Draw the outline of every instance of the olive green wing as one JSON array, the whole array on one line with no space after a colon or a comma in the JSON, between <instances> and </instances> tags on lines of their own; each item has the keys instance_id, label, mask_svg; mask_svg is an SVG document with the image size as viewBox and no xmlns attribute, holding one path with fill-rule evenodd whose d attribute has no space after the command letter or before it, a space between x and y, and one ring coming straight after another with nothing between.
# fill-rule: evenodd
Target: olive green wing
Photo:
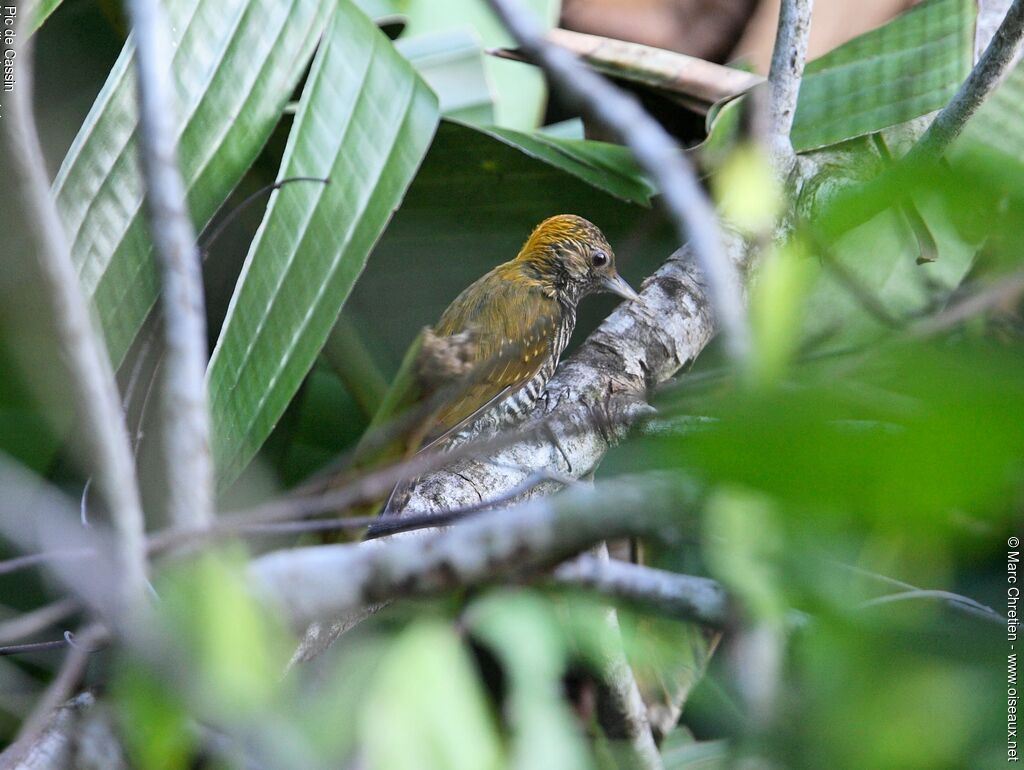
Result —
<instances>
[{"instance_id":1,"label":"olive green wing","mask_svg":"<svg viewBox=\"0 0 1024 770\"><path fill-rule=\"evenodd\" d=\"M432 381L427 387L422 376L425 333L421 332L408 350L394 379L357 450L356 465L362 467L407 455L458 430L533 378L552 353L557 322L558 304L538 287L525 282L505 278L492 271L462 292L445 312L432 331L436 338L466 337L470 352L467 373L442 385ZM425 409L431 398L440 399L429 412L415 413L415 409ZM395 429L394 439L382 442L381 434Z\"/></svg>"},{"instance_id":2,"label":"olive green wing","mask_svg":"<svg viewBox=\"0 0 1024 770\"><path fill-rule=\"evenodd\" d=\"M538 374L544 362L552 356L559 311L558 303L540 288L521 281L510 280L486 282L482 279L467 290L449 309L436 327L436 334L447 335L469 331L475 344L473 369L451 400L439 409L428 438L435 440L467 425L496 403L511 395Z\"/></svg>"}]
</instances>

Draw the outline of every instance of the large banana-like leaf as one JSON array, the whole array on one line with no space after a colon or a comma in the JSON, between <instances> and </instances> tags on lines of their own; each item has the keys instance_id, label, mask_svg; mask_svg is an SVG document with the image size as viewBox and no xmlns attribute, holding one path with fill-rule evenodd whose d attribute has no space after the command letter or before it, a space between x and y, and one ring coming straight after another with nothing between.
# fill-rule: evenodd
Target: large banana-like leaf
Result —
<instances>
[{"instance_id":1,"label":"large banana-like leaf","mask_svg":"<svg viewBox=\"0 0 1024 770\"><path fill-rule=\"evenodd\" d=\"M410 37L406 36L396 42L396 47L412 64L437 95L442 115L475 124L494 124L494 93L487 76L480 40L470 28L460 28Z\"/></svg>"},{"instance_id":2,"label":"large banana-like leaf","mask_svg":"<svg viewBox=\"0 0 1024 770\"><path fill-rule=\"evenodd\" d=\"M538 126L542 119L546 100L546 89L542 72L526 65L487 57L483 63L487 77L495 92L494 112L496 125L519 129L530 130ZM483 0L402 0L401 6L408 19L407 35L412 36L469 28L482 40L485 47L512 45L513 40ZM560 14L561 0L525 0L524 7L546 27L555 26Z\"/></svg>"},{"instance_id":3,"label":"large banana-like leaf","mask_svg":"<svg viewBox=\"0 0 1024 770\"><path fill-rule=\"evenodd\" d=\"M620 145L598 141L563 138L539 132L524 132L497 127L480 127L479 131L519 150L529 156L545 162L586 182L590 185L623 200L648 206L656 189L643 172L628 149Z\"/></svg>"},{"instance_id":4,"label":"large banana-like leaf","mask_svg":"<svg viewBox=\"0 0 1024 770\"><path fill-rule=\"evenodd\" d=\"M891 22L859 37L808 64L801 86L792 134L793 146L799 151L825 146L886 128L941 108L948 102L967 75L971 66L976 8L973 0L927 0Z\"/></svg>"},{"instance_id":5,"label":"large banana-like leaf","mask_svg":"<svg viewBox=\"0 0 1024 770\"><path fill-rule=\"evenodd\" d=\"M173 70L177 96L178 151L192 217L198 229L205 225L257 156L272 131L320 36L331 4L323 0L171 0L165 3L174 45ZM113 361L119 363L157 297L158 278L143 214L143 189L138 167L135 135L137 119L132 61L134 46L129 39L65 158L55 183L58 206L72 243L73 256L85 291L96 307Z\"/></svg>"},{"instance_id":6,"label":"large banana-like leaf","mask_svg":"<svg viewBox=\"0 0 1024 770\"><path fill-rule=\"evenodd\" d=\"M262 445L309 371L369 253L402 198L428 147L438 119L437 99L414 70L364 14L349 2L339 2L315 59L285 151L281 176L325 176L331 183L292 185L275 192L248 255L210 364L209 385L219 479L223 485L233 479Z\"/></svg>"}]
</instances>

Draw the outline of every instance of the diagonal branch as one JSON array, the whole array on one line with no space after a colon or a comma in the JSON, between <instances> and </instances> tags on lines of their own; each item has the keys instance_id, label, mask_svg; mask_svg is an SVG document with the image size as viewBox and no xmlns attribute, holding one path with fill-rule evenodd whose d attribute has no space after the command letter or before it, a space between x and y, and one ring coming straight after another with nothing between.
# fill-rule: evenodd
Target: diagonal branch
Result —
<instances>
[{"instance_id":1,"label":"diagonal branch","mask_svg":"<svg viewBox=\"0 0 1024 770\"><path fill-rule=\"evenodd\" d=\"M961 133L965 125L1000 82L1012 63L1019 56L1024 40L1024 0L1014 0L998 28L971 72L954 97L939 113L908 155L908 159L921 160L938 158Z\"/></svg>"},{"instance_id":2,"label":"diagonal branch","mask_svg":"<svg viewBox=\"0 0 1024 770\"><path fill-rule=\"evenodd\" d=\"M68 369L69 380L89 459L100 494L109 510L117 535L117 555L121 576L120 604L127 606L143 598L147 569L144 545L144 519L127 428L110 359L91 318L72 259L70 247L50 191L31 105L32 80L29 50L21 50L16 57L21 67L20 81L12 92L12 110L3 122L11 160L28 213L28 222L37 245L37 256L48 312L54 320L60 350Z\"/></svg>"},{"instance_id":3,"label":"diagonal branch","mask_svg":"<svg viewBox=\"0 0 1024 770\"><path fill-rule=\"evenodd\" d=\"M186 191L177 163L174 121L174 93L170 65L172 59L166 21L157 0L127 0L135 41L135 56L139 109L139 144L142 173L146 189L149 223L156 256L162 271L162 296L166 345L163 430L165 445L169 516L181 527L203 526L212 520L212 469L209 440L209 417L204 378L207 358L205 313L200 260L194 229L186 209Z\"/></svg>"},{"instance_id":4,"label":"diagonal branch","mask_svg":"<svg viewBox=\"0 0 1024 770\"><path fill-rule=\"evenodd\" d=\"M405 512L439 512L461 508L504 496L542 469L578 479L594 470L610 446L623 437L630 420L651 411L645 402L648 391L690 364L714 335L715 329L706 282L688 247L675 252L641 288L644 304L626 303L617 308L571 358L562 363L530 416L531 424L543 421L550 428L488 455L463 456L443 470L422 476L411 493ZM738 237L727 241L727 252L736 265L744 266L745 246ZM562 485L550 481L530 487L519 499L549 493Z\"/></svg>"}]
</instances>

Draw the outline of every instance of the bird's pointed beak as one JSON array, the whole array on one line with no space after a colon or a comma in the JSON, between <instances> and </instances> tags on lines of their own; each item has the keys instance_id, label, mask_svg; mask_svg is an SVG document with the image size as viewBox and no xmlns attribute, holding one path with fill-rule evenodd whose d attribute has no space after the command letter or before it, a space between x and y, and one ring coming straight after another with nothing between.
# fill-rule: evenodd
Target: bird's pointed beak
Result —
<instances>
[{"instance_id":1,"label":"bird's pointed beak","mask_svg":"<svg viewBox=\"0 0 1024 770\"><path fill-rule=\"evenodd\" d=\"M602 285L604 289L628 300L644 304L643 300L637 292L619 275L615 274L607 276L602 280Z\"/></svg>"}]
</instances>

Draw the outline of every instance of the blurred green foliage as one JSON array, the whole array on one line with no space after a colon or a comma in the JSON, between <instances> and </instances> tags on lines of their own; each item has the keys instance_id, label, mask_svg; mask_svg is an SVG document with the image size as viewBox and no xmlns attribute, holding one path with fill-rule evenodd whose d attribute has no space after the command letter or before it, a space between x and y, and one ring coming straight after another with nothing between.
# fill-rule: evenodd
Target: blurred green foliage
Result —
<instances>
[{"instance_id":1,"label":"blurred green foliage","mask_svg":"<svg viewBox=\"0 0 1024 770\"><path fill-rule=\"evenodd\" d=\"M739 370L723 367L712 348L692 371L652 395L663 430L643 429L607 456L600 477L665 468L702 486L704 504L672 513L676 540L644 543L649 564L719 579L735 600L735 620L723 635L620 606L621 637L642 691L654 703L688 696L681 724L662 744L668 768L727 767L746 759L789 768L985 768L1003 761L1004 628L983 611L913 590L913 585L956 591L1001 609L1006 536L1019 531L1024 488L1024 374L1019 295L953 319L959 302L1020 273L1024 226L1024 68L1018 66L939 166L910 168L880 160L871 132L899 148L898 124L941 106L967 72L975 5L961 0L933 0L809 66L794 138L809 165L827 159L796 202L784 200L760 152L742 140L742 101L716 111L704 155L722 216L765 245L749 294L756 352ZM568 210L601 224L630 280L652 271L678 244L662 213L650 207L655 191L623 147L582 139L578 123L545 131L543 78L530 67L482 56L482 48L510 42L480 2L298 2L293 13L252 0L223 4L172 0L181 46L175 72L185 107L181 146L195 225L205 227L219 207L285 175L316 175L332 182L291 184L209 246L206 266L215 357L210 378L215 418L240 432L218 432L225 479L247 469L223 502L262 496L300 482L360 439L383 372L393 371L408 341L482 271L513 256L534 223ZM560 589L508 588L391 608L363 624L321 659L281 677L295 640L256 604L246 589L243 552L229 550L160 564L148 634L132 652L114 649L94 679L109 683L118 728L137 767L250 766L310 768L599 768L629 765L579 701L569 705L570 684L584 693L619 640L604 601ZM131 145L134 122L127 46L93 4L65 3L39 31L40 120L51 157L68 153L56 186L62 211L74 220L76 259L124 380L140 356L139 331L156 296ZM0 449L78 495L83 480L60 361L53 361L49 321L33 311L31 252L13 199L0 211L10 250L0 282ZM775 711L766 722L754 719L736 660L738 635L757 623L768 625L787 641ZM0 670L1 729L13 733L33 683L46 680L55 660L37 657ZM14 615L48 588L22 575L6 576L0 599ZM907 206L917 209L937 246L937 261L924 265ZM342 341L325 360L316 358L343 304ZM799 215L781 243L770 237L779 212L795 205ZM394 45L369 20L401 17L405 30ZM581 314L581 337L611 305L595 298ZM209 731L234 738L233 750L212 756ZM152 420L142 420L143 461L158 435ZM547 23L557 18L558 2L533 3ZM259 33L272 17L280 25L275 46ZM96 45L61 52L85 30ZM283 112L300 87L298 114Z\"/></svg>"}]
</instances>

